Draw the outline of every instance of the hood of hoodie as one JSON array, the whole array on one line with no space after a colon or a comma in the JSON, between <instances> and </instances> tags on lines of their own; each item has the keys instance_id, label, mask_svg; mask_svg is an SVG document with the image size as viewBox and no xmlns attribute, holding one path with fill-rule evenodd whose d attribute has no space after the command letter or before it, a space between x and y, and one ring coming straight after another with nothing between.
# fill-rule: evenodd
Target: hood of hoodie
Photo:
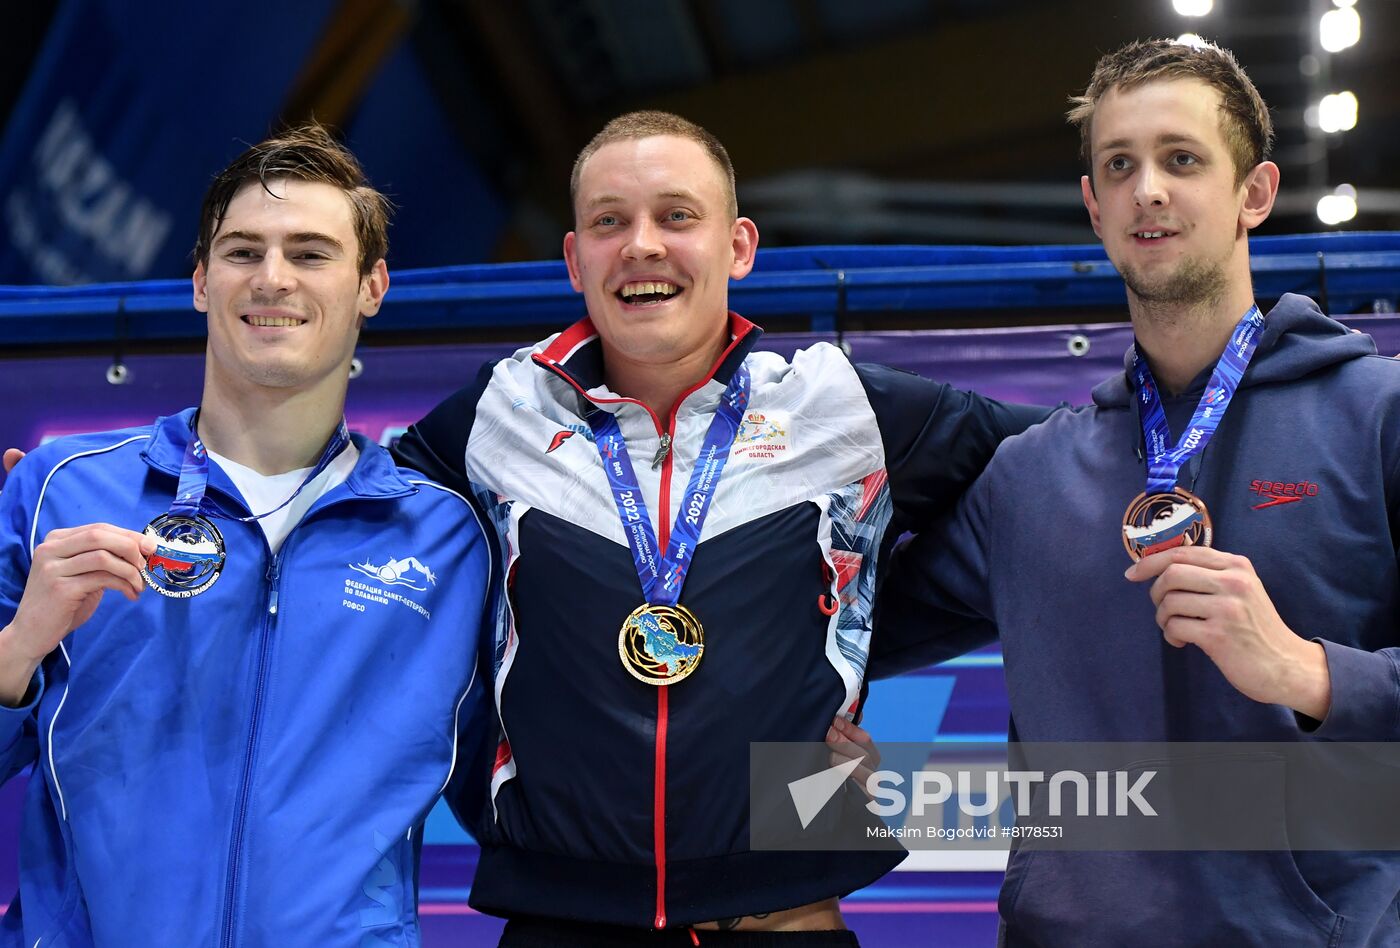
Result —
<instances>
[{"instance_id":1,"label":"hood of hoodie","mask_svg":"<svg viewBox=\"0 0 1400 948\"><path fill-rule=\"evenodd\" d=\"M1296 294L1285 294L1267 314L1260 343L1241 381L1241 388L1299 378L1333 365L1376 353L1375 345L1370 336L1354 332L1322 313L1312 299ZM1124 356L1124 371L1097 385L1092 392L1093 402L1101 408L1127 407L1133 396L1132 370L1133 350L1130 346ZM1188 391L1202 391L1210 373L1207 368Z\"/></svg>"}]
</instances>

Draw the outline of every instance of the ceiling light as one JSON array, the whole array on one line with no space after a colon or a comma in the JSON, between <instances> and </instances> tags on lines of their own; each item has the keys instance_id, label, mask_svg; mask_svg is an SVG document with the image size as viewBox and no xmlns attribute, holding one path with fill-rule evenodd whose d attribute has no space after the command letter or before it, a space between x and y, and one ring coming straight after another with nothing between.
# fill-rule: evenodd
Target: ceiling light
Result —
<instances>
[{"instance_id":1,"label":"ceiling light","mask_svg":"<svg viewBox=\"0 0 1400 948\"><path fill-rule=\"evenodd\" d=\"M1348 90L1338 93L1324 96L1317 106L1316 119L1318 127L1327 134L1353 129L1357 123L1358 103L1356 96Z\"/></svg>"},{"instance_id":2,"label":"ceiling light","mask_svg":"<svg viewBox=\"0 0 1400 948\"><path fill-rule=\"evenodd\" d=\"M1319 26L1319 39L1323 49L1333 53L1354 45L1359 41L1361 28L1360 17L1353 7L1344 7L1331 10L1322 15Z\"/></svg>"},{"instance_id":3,"label":"ceiling light","mask_svg":"<svg viewBox=\"0 0 1400 948\"><path fill-rule=\"evenodd\" d=\"M1350 185L1339 185L1331 194L1324 195L1317 203L1317 216L1322 223L1334 226L1351 220L1356 216L1358 209L1355 188Z\"/></svg>"},{"instance_id":4,"label":"ceiling light","mask_svg":"<svg viewBox=\"0 0 1400 948\"><path fill-rule=\"evenodd\" d=\"M1213 6L1213 0L1172 0L1173 7L1177 13L1183 16L1197 17L1209 14Z\"/></svg>"}]
</instances>

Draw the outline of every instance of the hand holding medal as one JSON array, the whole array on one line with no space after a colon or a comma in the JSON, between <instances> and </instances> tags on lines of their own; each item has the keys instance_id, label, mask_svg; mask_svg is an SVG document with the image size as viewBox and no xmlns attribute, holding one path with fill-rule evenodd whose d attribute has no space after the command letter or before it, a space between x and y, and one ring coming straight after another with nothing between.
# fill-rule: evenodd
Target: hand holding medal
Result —
<instances>
[{"instance_id":1,"label":"hand holding medal","mask_svg":"<svg viewBox=\"0 0 1400 948\"><path fill-rule=\"evenodd\" d=\"M1283 704L1320 721L1330 708L1330 676L1321 644L1302 639L1282 621L1248 558L1212 549L1213 527L1204 501L1175 484L1182 465L1205 448L1227 410L1258 344L1264 317L1255 305L1241 319L1216 366L1183 438L1168 451L1168 428L1157 387L1141 353L1133 353L1140 420L1148 449L1147 490L1132 501L1124 514L1122 540L1134 562L1124 575L1132 582L1152 581L1150 596L1157 609L1155 619L1167 642L1178 649L1190 645L1201 648L1237 690L1257 702Z\"/></svg>"},{"instance_id":2,"label":"hand holding medal","mask_svg":"<svg viewBox=\"0 0 1400 948\"><path fill-rule=\"evenodd\" d=\"M36 549L24 591L7 634L16 650L36 665L72 631L90 619L106 590L113 590L134 601L143 588L139 568L156 544L139 533L101 522L78 527L54 529Z\"/></svg>"},{"instance_id":3,"label":"hand holding medal","mask_svg":"<svg viewBox=\"0 0 1400 948\"><path fill-rule=\"evenodd\" d=\"M1257 306L1252 306L1238 324L1218 362L1186 430L1174 447L1169 447L1170 432L1158 388L1144 357L1134 348L1133 369L1140 420L1147 449L1147 489L1132 500L1123 515L1121 539L1130 557L1135 561L1152 554L1184 546L1212 546L1213 526L1206 505L1200 498L1176 484L1181 468L1188 460L1202 453L1219 426L1258 345L1265 318Z\"/></svg>"},{"instance_id":4,"label":"hand holding medal","mask_svg":"<svg viewBox=\"0 0 1400 948\"><path fill-rule=\"evenodd\" d=\"M1128 569L1124 576L1134 582L1151 582L1149 593L1157 609L1156 620L1167 642L1178 649L1190 645L1201 648L1237 690L1254 701L1284 705L1320 721L1327 716L1331 699L1330 676L1323 646L1300 636L1284 623L1248 558L1202 547L1181 547L1145 558Z\"/></svg>"}]
</instances>

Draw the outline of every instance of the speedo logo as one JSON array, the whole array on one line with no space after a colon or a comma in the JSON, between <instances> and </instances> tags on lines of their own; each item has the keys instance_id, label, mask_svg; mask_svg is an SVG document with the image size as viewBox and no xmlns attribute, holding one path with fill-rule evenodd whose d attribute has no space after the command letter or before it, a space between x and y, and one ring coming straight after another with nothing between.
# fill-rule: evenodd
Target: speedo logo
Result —
<instances>
[{"instance_id":1,"label":"speedo logo","mask_svg":"<svg viewBox=\"0 0 1400 948\"><path fill-rule=\"evenodd\" d=\"M1266 499L1261 503L1254 505L1252 509L1257 510L1280 505L1300 502L1306 498L1316 496L1320 493L1320 485L1312 481L1290 482L1277 482L1269 480L1254 479L1249 486L1250 491Z\"/></svg>"}]
</instances>

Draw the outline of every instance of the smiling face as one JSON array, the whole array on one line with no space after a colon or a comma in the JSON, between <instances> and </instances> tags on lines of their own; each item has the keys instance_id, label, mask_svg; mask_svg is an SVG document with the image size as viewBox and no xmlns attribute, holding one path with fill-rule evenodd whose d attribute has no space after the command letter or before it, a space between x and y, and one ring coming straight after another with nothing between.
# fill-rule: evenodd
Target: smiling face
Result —
<instances>
[{"instance_id":1,"label":"smiling face","mask_svg":"<svg viewBox=\"0 0 1400 948\"><path fill-rule=\"evenodd\" d=\"M1133 297L1143 302L1192 304L1250 292L1246 232L1268 217L1277 184L1277 168L1267 161L1239 176L1221 127L1220 93L1198 79L1173 79L1114 89L1103 96L1092 116L1090 174L1082 179L1083 196L1092 224Z\"/></svg>"},{"instance_id":2,"label":"smiling face","mask_svg":"<svg viewBox=\"0 0 1400 948\"><path fill-rule=\"evenodd\" d=\"M376 315L388 285L387 268L379 259L362 278L357 265L358 250L350 202L345 192L330 184L277 177L266 184L253 179L236 193L214 234L207 264L197 265L193 278L195 308L208 314L207 384L232 392L252 387L292 391L344 389L362 318Z\"/></svg>"},{"instance_id":3,"label":"smiling face","mask_svg":"<svg viewBox=\"0 0 1400 948\"><path fill-rule=\"evenodd\" d=\"M622 359L653 365L672 363L715 350L726 339L728 280L742 278L751 270L758 239L756 227L748 219L731 217L726 177L700 143L679 136L661 135L609 143L591 155L581 169L575 205L576 230L565 237L564 252L573 288L584 295L588 313L604 344L605 360Z\"/></svg>"}]
</instances>

